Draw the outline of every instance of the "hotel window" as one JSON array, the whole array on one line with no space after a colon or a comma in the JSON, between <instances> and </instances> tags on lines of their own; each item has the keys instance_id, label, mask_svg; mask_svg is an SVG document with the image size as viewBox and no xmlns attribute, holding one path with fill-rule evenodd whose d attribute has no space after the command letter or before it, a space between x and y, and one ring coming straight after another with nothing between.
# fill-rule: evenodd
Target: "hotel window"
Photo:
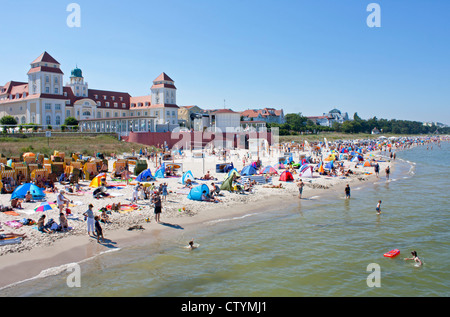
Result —
<instances>
[{"instance_id":1,"label":"hotel window","mask_svg":"<svg viewBox=\"0 0 450 317\"><path fill-rule=\"evenodd\" d=\"M49 76L46 76L45 81L47 83L49 83Z\"/></svg>"},{"instance_id":2,"label":"hotel window","mask_svg":"<svg viewBox=\"0 0 450 317\"><path fill-rule=\"evenodd\" d=\"M120 101L123 101L123 97L120 97Z\"/></svg>"},{"instance_id":3,"label":"hotel window","mask_svg":"<svg viewBox=\"0 0 450 317\"><path fill-rule=\"evenodd\" d=\"M46 87L45 90L46 93L49 93L49 89L50 91L49 87Z\"/></svg>"},{"instance_id":4,"label":"hotel window","mask_svg":"<svg viewBox=\"0 0 450 317\"><path fill-rule=\"evenodd\" d=\"M104 95L104 97L103 95L104 99L105 101L107 97Z\"/></svg>"},{"instance_id":5,"label":"hotel window","mask_svg":"<svg viewBox=\"0 0 450 317\"><path fill-rule=\"evenodd\" d=\"M114 101L115 100L115 96L112 96L112 100Z\"/></svg>"},{"instance_id":6,"label":"hotel window","mask_svg":"<svg viewBox=\"0 0 450 317\"><path fill-rule=\"evenodd\" d=\"M124 103L122 103L122 107L125 108L126 108L126 104Z\"/></svg>"},{"instance_id":7,"label":"hotel window","mask_svg":"<svg viewBox=\"0 0 450 317\"><path fill-rule=\"evenodd\" d=\"M66 117L70 117L70 110L66 110Z\"/></svg>"},{"instance_id":8,"label":"hotel window","mask_svg":"<svg viewBox=\"0 0 450 317\"><path fill-rule=\"evenodd\" d=\"M45 109L47 110L51 110L51 104L47 103L45 105Z\"/></svg>"},{"instance_id":9,"label":"hotel window","mask_svg":"<svg viewBox=\"0 0 450 317\"><path fill-rule=\"evenodd\" d=\"M16 93L16 97L14 98L19 99L20 98L20 94L18 93Z\"/></svg>"},{"instance_id":10,"label":"hotel window","mask_svg":"<svg viewBox=\"0 0 450 317\"><path fill-rule=\"evenodd\" d=\"M47 125L51 125L51 117L52 116L48 115L46 117L46 123Z\"/></svg>"},{"instance_id":11,"label":"hotel window","mask_svg":"<svg viewBox=\"0 0 450 317\"><path fill-rule=\"evenodd\" d=\"M114 117L119 117L118 112L115 112L114 115Z\"/></svg>"},{"instance_id":12,"label":"hotel window","mask_svg":"<svg viewBox=\"0 0 450 317\"><path fill-rule=\"evenodd\" d=\"M99 100L97 103L98 108L99 107L101 107L101 102Z\"/></svg>"},{"instance_id":13,"label":"hotel window","mask_svg":"<svg viewBox=\"0 0 450 317\"><path fill-rule=\"evenodd\" d=\"M54 93L57 94L59 93L59 90L56 86L54 89Z\"/></svg>"},{"instance_id":14,"label":"hotel window","mask_svg":"<svg viewBox=\"0 0 450 317\"><path fill-rule=\"evenodd\" d=\"M61 105L60 104L56 104L55 106L55 110L61 110Z\"/></svg>"},{"instance_id":15,"label":"hotel window","mask_svg":"<svg viewBox=\"0 0 450 317\"><path fill-rule=\"evenodd\" d=\"M124 111L122 114L122 117L126 117L126 113Z\"/></svg>"},{"instance_id":16,"label":"hotel window","mask_svg":"<svg viewBox=\"0 0 450 317\"><path fill-rule=\"evenodd\" d=\"M166 115L169 116L170 116L170 111L166 111Z\"/></svg>"},{"instance_id":17,"label":"hotel window","mask_svg":"<svg viewBox=\"0 0 450 317\"><path fill-rule=\"evenodd\" d=\"M98 95L94 95L94 98L97 99L98 99Z\"/></svg>"},{"instance_id":18,"label":"hotel window","mask_svg":"<svg viewBox=\"0 0 450 317\"><path fill-rule=\"evenodd\" d=\"M97 118L101 118L101 112L97 112Z\"/></svg>"},{"instance_id":19,"label":"hotel window","mask_svg":"<svg viewBox=\"0 0 450 317\"><path fill-rule=\"evenodd\" d=\"M61 120L60 116L56 116L55 123L56 125L60 125L61 124Z\"/></svg>"},{"instance_id":20,"label":"hotel window","mask_svg":"<svg viewBox=\"0 0 450 317\"><path fill-rule=\"evenodd\" d=\"M118 108L116 107L118 107L118 103L116 101L114 104L114 107Z\"/></svg>"},{"instance_id":21,"label":"hotel window","mask_svg":"<svg viewBox=\"0 0 450 317\"><path fill-rule=\"evenodd\" d=\"M110 117L110 113L108 112L106 112L106 118L109 118Z\"/></svg>"},{"instance_id":22,"label":"hotel window","mask_svg":"<svg viewBox=\"0 0 450 317\"><path fill-rule=\"evenodd\" d=\"M109 102L104 103L106 104L106 107L109 107Z\"/></svg>"},{"instance_id":23,"label":"hotel window","mask_svg":"<svg viewBox=\"0 0 450 317\"><path fill-rule=\"evenodd\" d=\"M57 84L58 82L58 77L54 77L54 83Z\"/></svg>"},{"instance_id":24,"label":"hotel window","mask_svg":"<svg viewBox=\"0 0 450 317\"><path fill-rule=\"evenodd\" d=\"M172 116L176 117L175 116L175 111L172 111Z\"/></svg>"}]
</instances>

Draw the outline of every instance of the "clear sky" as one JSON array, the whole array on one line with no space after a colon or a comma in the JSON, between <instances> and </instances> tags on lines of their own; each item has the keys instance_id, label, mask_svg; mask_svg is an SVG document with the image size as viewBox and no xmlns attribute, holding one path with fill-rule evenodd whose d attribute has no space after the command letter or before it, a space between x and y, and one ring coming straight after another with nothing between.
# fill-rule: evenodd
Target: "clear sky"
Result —
<instances>
[{"instance_id":1,"label":"clear sky","mask_svg":"<svg viewBox=\"0 0 450 317\"><path fill-rule=\"evenodd\" d=\"M176 82L178 105L195 105L208 109L225 107L237 110L267 107L283 108L286 113L301 113L308 116L320 115L334 108L368 119L372 117L450 123L450 0L442 0L188 0L130 1L104 0L59 0L49 1L0 0L1 13L0 24L1 39L0 50L0 83L4 84L11 80L26 81L30 63L45 50L60 62L67 83L71 70L78 64L90 88L123 91L135 96L150 94L151 82L162 72L166 72ZM381 8L381 28L369 28L366 23L368 3L377 2ZM69 28L66 23L69 13L65 9L73 1L81 6L81 28Z\"/></svg>"}]
</instances>

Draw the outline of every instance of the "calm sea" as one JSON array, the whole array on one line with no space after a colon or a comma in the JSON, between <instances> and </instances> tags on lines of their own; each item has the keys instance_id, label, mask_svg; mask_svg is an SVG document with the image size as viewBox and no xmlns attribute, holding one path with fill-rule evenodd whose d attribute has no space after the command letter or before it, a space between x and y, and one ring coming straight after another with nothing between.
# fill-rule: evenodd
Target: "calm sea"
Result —
<instances>
[{"instance_id":1,"label":"calm sea","mask_svg":"<svg viewBox=\"0 0 450 317\"><path fill-rule=\"evenodd\" d=\"M352 185L352 199L346 200L343 192L296 201L276 209L210 222L195 230L166 229L173 230L173 237L101 255L81 264L81 288L71 288L66 285L67 272L33 280L0 291L1 296L94 296L207 297L297 297L320 296L450 296L450 245L449 222L450 208L448 192L450 187L450 144L442 143L440 147L435 144L432 150L423 145L397 154L397 164L388 183L383 176L374 184ZM379 287L369 287L367 281L372 271L367 269L372 263L378 266ZM404 261L403 257L409 257L412 250L416 250L424 265L417 268L412 261ZM383 257L384 253L392 249L400 249L401 255L392 259ZM195 250L188 250L184 247L192 236L200 246ZM377 216L375 209L378 200L382 200L382 214Z\"/></svg>"}]
</instances>

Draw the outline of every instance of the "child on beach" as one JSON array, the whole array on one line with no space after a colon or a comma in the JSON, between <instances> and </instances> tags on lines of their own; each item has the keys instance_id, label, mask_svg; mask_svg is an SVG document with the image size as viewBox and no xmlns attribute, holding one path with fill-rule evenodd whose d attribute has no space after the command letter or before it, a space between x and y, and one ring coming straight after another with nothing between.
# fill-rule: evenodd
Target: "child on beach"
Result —
<instances>
[{"instance_id":1,"label":"child on beach","mask_svg":"<svg viewBox=\"0 0 450 317\"><path fill-rule=\"evenodd\" d=\"M100 217L99 216L95 216L95 230L97 238L97 242L99 243L100 236L102 238L102 242L104 242L104 238L102 230L102 228L99 221Z\"/></svg>"},{"instance_id":2,"label":"child on beach","mask_svg":"<svg viewBox=\"0 0 450 317\"><path fill-rule=\"evenodd\" d=\"M349 199L350 197L350 188L348 183L345 188L346 199Z\"/></svg>"},{"instance_id":3,"label":"child on beach","mask_svg":"<svg viewBox=\"0 0 450 317\"><path fill-rule=\"evenodd\" d=\"M381 205L382 201L380 200L379 200L376 208L377 214L380 214L381 212Z\"/></svg>"}]
</instances>

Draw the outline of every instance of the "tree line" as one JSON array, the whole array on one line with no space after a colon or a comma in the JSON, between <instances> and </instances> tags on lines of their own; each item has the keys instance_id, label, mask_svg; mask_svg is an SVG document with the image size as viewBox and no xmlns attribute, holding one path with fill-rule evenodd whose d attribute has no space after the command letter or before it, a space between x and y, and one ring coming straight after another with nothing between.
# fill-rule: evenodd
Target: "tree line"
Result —
<instances>
[{"instance_id":1,"label":"tree line","mask_svg":"<svg viewBox=\"0 0 450 317\"><path fill-rule=\"evenodd\" d=\"M446 134L450 134L450 127L438 127L434 125L429 126L417 121L401 120L393 119L389 120L385 119L379 119L375 117L365 120L355 113L352 120L344 121L343 123L333 122L332 127L317 125L316 123L299 113L291 113L285 115L285 123L281 124L273 123L267 123L268 128L278 127L280 135L295 135L305 133L334 132L338 132L350 134L359 133L366 133L370 134L375 128L381 133L404 134L434 134L432 133Z\"/></svg>"}]
</instances>

